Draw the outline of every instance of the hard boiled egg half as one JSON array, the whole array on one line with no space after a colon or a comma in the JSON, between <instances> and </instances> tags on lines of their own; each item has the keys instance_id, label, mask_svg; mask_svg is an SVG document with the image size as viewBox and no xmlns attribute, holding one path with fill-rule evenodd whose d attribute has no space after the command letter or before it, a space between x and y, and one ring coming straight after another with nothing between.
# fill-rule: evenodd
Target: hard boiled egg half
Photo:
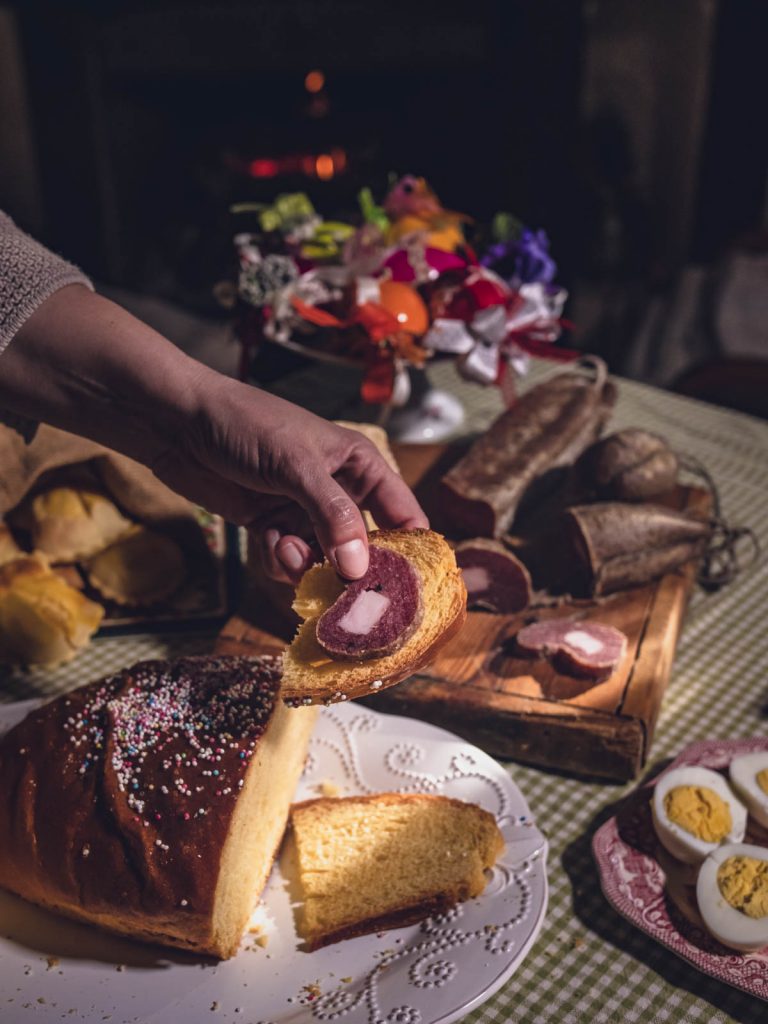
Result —
<instances>
[{"instance_id":1,"label":"hard boiled egg half","mask_svg":"<svg viewBox=\"0 0 768 1024\"><path fill-rule=\"evenodd\" d=\"M763 826L768 827L768 750L746 754L736 757L730 762L729 773L731 784L747 807L750 814Z\"/></svg>"},{"instance_id":2,"label":"hard boiled egg half","mask_svg":"<svg viewBox=\"0 0 768 1024\"><path fill-rule=\"evenodd\" d=\"M673 856L688 864L698 864L723 843L741 842L746 830L747 811L733 792L724 777L712 770L696 766L682 766L668 772L659 779L653 792L652 814L655 830L661 843Z\"/></svg>"},{"instance_id":3,"label":"hard boiled egg half","mask_svg":"<svg viewBox=\"0 0 768 1024\"><path fill-rule=\"evenodd\" d=\"M698 907L707 929L723 944L740 951L752 951L768 946L768 848L749 844L735 843L721 846L707 856L699 871L696 889Z\"/></svg>"}]
</instances>

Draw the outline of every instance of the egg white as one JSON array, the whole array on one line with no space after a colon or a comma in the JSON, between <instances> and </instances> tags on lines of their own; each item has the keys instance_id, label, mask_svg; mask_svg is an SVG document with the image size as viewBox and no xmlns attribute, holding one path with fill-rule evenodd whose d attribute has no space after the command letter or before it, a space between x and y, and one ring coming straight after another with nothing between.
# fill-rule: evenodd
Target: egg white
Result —
<instances>
[{"instance_id":1,"label":"egg white","mask_svg":"<svg viewBox=\"0 0 768 1024\"><path fill-rule=\"evenodd\" d=\"M744 838L748 811L740 802L722 775L707 768L695 766L682 766L667 773L658 780L653 793L652 814L655 831L662 845L675 857L687 864L699 864L721 844L700 839L668 818L664 805L664 800L669 791L680 786L692 786L705 787L713 791L727 803L731 812L732 828L721 842L726 843L738 843Z\"/></svg>"},{"instance_id":2,"label":"egg white","mask_svg":"<svg viewBox=\"0 0 768 1024\"><path fill-rule=\"evenodd\" d=\"M754 752L736 757L731 762L729 768L729 775L731 784L741 799L746 805L750 815L759 823L768 828L768 793L762 790L757 781L756 776L762 769L768 769L768 750Z\"/></svg>"},{"instance_id":3,"label":"egg white","mask_svg":"<svg viewBox=\"0 0 768 1024\"><path fill-rule=\"evenodd\" d=\"M696 894L699 911L707 929L723 944L740 951L753 951L768 946L768 916L761 918L752 918L730 905L719 890L717 876L721 864L730 857L743 856L768 862L768 848L740 843L733 843L720 846L707 857L699 871L696 887Z\"/></svg>"}]
</instances>

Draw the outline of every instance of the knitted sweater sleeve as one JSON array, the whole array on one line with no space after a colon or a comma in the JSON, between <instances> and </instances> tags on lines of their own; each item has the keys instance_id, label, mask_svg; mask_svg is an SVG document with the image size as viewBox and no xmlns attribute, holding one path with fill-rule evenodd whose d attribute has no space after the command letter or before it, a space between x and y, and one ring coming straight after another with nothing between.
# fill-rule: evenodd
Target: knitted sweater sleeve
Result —
<instances>
[{"instance_id":1,"label":"knitted sweater sleeve","mask_svg":"<svg viewBox=\"0 0 768 1024\"><path fill-rule=\"evenodd\" d=\"M91 282L79 269L53 253L19 229L9 217L0 211L0 353L5 349L24 322L49 296L62 287L72 284L82 284L92 289Z\"/></svg>"},{"instance_id":2,"label":"knitted sweater sleeve","mask_svg":"<svg viewBox=\"0 0 768 1024\"><path fill-rule=\"evenodd\" d=\"M22 325L46 299L59 289L69 284L81 284L92 289L91 281L76 267L50 251L19 229L9 217L0 211L0 356ZM34 431L33 422L0 409L0 420L29 438Z\"/></svg>"}]
</instances>

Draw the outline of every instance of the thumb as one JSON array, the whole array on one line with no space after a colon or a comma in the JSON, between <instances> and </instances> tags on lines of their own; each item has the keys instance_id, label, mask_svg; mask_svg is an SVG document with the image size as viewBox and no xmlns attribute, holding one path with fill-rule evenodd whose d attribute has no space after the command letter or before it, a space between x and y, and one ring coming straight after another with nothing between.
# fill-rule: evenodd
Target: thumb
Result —
<instances>
[{"instance_id":1,"label":"thumb","mask_svg":"<svg viewBox=\"0 0 768 1024\"><path fill-rule=\"evenodd\" d=\"M368 545L367 532L361 511L343 488L329 475L314 475L310 478L303 479L292 497L305 509L312 523L318 540L327 558L341 575L350 579L357 579L364 575L368 568Z\"/></svg>"}]
</instances>

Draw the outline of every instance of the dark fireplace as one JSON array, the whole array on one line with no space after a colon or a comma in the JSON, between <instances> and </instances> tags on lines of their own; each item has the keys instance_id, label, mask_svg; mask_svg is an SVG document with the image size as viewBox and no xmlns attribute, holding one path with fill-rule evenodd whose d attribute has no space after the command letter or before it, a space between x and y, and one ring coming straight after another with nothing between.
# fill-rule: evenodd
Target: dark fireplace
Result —
<instances>
[{"instance_id":1,"label":"dark fireplace","mask_svg":"<svg viewBox=\"0 0 768 1024\"><path fill-rule=\"evenodd\" d=\"M507 0L396 0L376 5L350 0L262 0L258 2L67 2L17 5L41 167L47 241L71 255L100 280L200 307L211 301L211 287L231 257L230 238L237 228L227 209L239 200L268 200L280 192L305 190L319 208L338 217L355 213L357 190L369 184L381 199L391 173L415 172L427 177L445 204L485 219L502 207L548 229L566 264L573 191L567 165L577 123L579 5L563 0L532 4Z\"/></svg>"}]
</instances>

